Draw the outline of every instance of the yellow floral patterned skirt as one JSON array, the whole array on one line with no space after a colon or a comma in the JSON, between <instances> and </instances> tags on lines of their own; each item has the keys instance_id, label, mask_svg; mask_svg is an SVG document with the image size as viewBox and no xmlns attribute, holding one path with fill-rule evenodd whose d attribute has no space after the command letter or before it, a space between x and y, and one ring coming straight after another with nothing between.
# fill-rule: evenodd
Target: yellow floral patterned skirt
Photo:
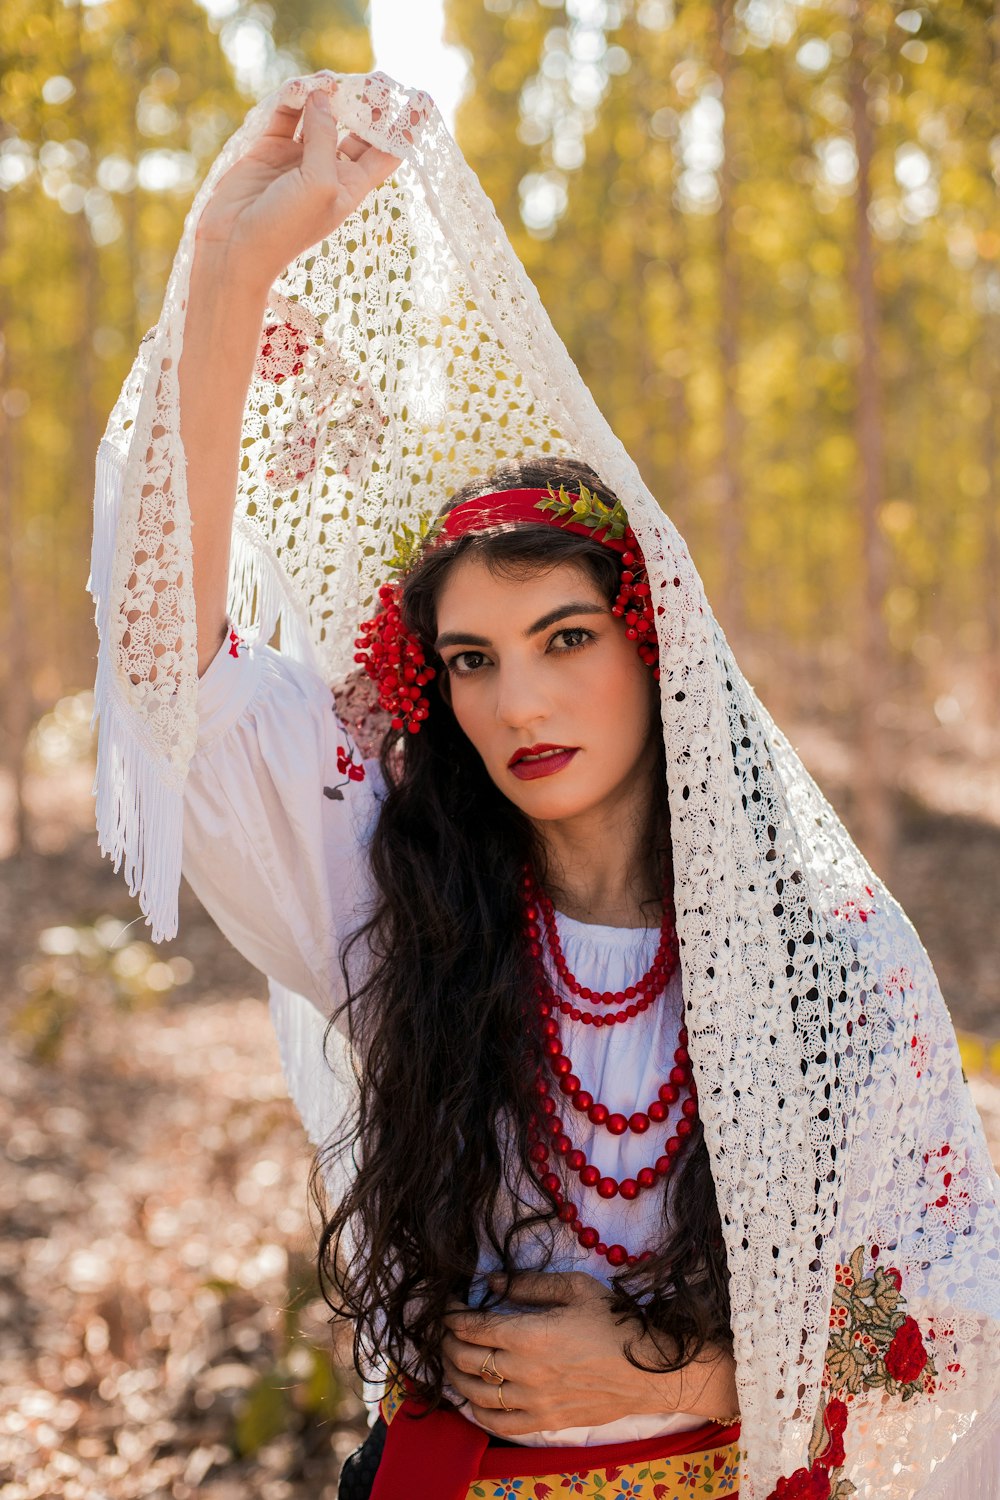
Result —
<instances>
[{"instance_id":1,"label":"yellow floral patterned skirt","mask_svg":"<svg viewBox=\"0 0 1000 1500\"><path fill-rule=\"evenodd\" d=\"M691 1431L637 1442L596 1447L539 1448L488 1446L488 1435L452 1410L440 1410L416 1421L415 1404L396 1386L383 1397L380 1410L390 1429L372 1500L568 1500L572 1497L600 1500L736 1500L739 1488L739 1425L724 1428L712 1423Z\"/></svg>"}]
</instances>

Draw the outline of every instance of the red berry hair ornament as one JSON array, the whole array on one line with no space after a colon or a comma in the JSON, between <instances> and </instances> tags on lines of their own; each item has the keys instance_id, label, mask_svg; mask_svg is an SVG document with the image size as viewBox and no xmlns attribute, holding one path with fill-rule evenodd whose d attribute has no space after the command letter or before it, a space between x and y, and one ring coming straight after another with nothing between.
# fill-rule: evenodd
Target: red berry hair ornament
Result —
<instances>
[{"instance_id":1,"label":"red berry hair ornament","mask_svg":"<svg viewBox=\"0 0 1000 1500\"><path fill-rule=\"evenodd\" d=\"M563 486L494 492L460 503L435 525L424 523L418 533L406 528L396 536L396 553L389 567L401 579L428 548L461 535L544 521L592 538L619 554L623 565L619 590L611 612L625 622L627 637L635 642L641 659L659 677L655 617L644 559L620 502L607 503L582 484L574 495ZM379 706L391 715L392 728L416 733L429 713L429 702L421 690L437 674L427 663L421 641L404 626L401 609L402 581L397 581L379 588L380 610L360 627L355 658L378 688Z\"/></svg>"}]
</instances>

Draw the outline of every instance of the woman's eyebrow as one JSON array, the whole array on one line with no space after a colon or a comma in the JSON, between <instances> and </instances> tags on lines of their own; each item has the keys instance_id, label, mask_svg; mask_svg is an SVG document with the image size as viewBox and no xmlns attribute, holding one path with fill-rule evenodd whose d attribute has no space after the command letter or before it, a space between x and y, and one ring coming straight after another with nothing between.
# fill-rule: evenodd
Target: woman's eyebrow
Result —
<instances>
[{"instance_id":1,"label":"woman's eyebrow","mask_svg":"<svg viewBox=\"0 0 1000 1500\"><path fill-rule=\"evenodd\" d=\"M606 607L591 601L574 601L557 607L540 618L525 630L524 635L529 638L543 631L562 619L581 614L607 614ZM481 647L489 647L492 643L486 638L475 634L456 631L450 631L442 634L435 642L435 650L439 652L446 648L460 644Z\"/></svg>"}]
</instances>

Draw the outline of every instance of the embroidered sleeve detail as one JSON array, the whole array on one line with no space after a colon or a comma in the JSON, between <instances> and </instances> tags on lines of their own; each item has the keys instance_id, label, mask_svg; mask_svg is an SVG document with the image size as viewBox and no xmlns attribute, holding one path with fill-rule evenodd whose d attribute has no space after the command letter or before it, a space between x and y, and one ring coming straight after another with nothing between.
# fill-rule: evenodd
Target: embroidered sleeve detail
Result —
<instances>
[{"instance_id":1,"label":"embroidered sleeve detail","mask_svg":"<svg viewBox=\"0 0 1000 1500\"><path fill-rule=\"evenodd\" d=\"M337 772L345 779L332 786L323 786L324 796L333 800L342 801L344 796L343 788L354 782L364 782L366 774L364 766L357 758L357 749L353 745L349 747L338 746L336 753Z\"/></svg>"}]
</instances>

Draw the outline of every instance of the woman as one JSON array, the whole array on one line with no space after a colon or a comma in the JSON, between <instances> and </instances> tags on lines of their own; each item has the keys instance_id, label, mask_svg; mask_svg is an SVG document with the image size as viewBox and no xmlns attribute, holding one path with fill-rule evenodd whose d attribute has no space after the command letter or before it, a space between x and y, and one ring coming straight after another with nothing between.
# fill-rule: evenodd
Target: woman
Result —
<instances>
[{"instance_id":1,"label":"woman","mask_svg":"<svg viewBox=\"0 0 1000 1500\"><path fill-rule=\"evenodd\" d=\"M332 1201L321 1252L333 1303L355 1320L358 1367L387 1376L374 1496L590 1493L812 1496L913 1495L932 1474L968 1495L989 1481L997 1340L995 1183L925 953L737 672L682 545L600 420L426 102L378 79L333 81L345 137L322 104L331 80L319 75L260 105L195 202L157 333L129 379L99 461L94 578L102 640L98 818L160 934L170 929L172 770L182 765L184 872L225 933L268 974L288 1077L315 1139L340 1138L326 1158ZM382 707L379 761L363 761L317 667L344 618ZM351 1122L331 1104L313 1018L332 1014L358 1083ZM193 657L199 672L195 753L183 733ZM441 510L448 477L482 470L484 453L495 461ZM509 446L538 460L496 466ZM279 623L282 653L264 646Z\"/></svg>"}]
</instances>

